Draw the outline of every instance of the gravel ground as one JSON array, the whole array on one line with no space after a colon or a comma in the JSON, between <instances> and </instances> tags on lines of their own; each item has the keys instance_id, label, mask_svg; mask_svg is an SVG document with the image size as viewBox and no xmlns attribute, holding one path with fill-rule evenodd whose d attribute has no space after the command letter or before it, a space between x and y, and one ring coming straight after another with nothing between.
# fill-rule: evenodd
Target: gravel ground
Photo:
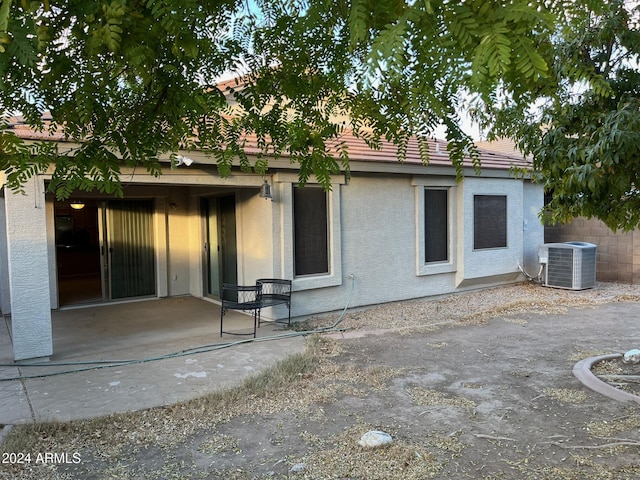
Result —
<instances>
[{"instance_id":1,"label":"gravel ground","mask_svg":"<svg viewBox=\"0 0 640 480\"><path fill-rule=\"evenodd\" d=\"M640 301L640 286L598 283L596 288L582 291L559 290L526 284L462 293L437 299L400 302L350 312L338 323L344 334L316 338L309 367L301 368L301 357L289 362L286 380L269 387L261 379L230 394L218 393L197 401L95 420L14 428L5 445L17 452L61 452L71 455L69 464L0 465L0 478L32 480L55 479L279 479L402 480L423 479L630 480L640 478L639 409L611 401L578 385L571 373L572 364L583 358L610 351L591 351L627 343L625 334L636 326L635 313ZM364 450L357 441L367 430L385 430L395 439L391 446ZM339 315L309 320L310 326L333 325ZM357 337L365 332L380 334Z\"/></svg>"},{"instance_id":2,"label":"gravel ground","mask_svg":"<svg viewBox=\"0 0 640 480\"><path fill-rule=\"evenodd\" d=\"M481 322L492 317L526 312L547 313L565 313L569 307L582 306L593 306L616 301L640 301L640 285L633 285L603 282L598 282L595 288L579 291L550 288L542 288L538 285L530 283L480 290L445 296L439 299L396 302L348 313L339 324L339 328L351 330L405 329L426 328L463 323ZM310 320L313 326L330 326L338 319L338 315Z\"/></svg>"}]
</instances>

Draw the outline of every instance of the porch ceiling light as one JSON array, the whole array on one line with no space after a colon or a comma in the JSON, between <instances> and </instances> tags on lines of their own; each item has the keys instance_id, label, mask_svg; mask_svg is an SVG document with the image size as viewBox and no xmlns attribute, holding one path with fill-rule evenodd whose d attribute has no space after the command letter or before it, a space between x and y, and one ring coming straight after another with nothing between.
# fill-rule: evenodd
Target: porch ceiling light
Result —
<instances>
[{"instance_id":1,"label":"porch ceiling light","mask_svg":"<svg viewBox=\"0 0 640 480\"><path fill-rule=\"evenodd\" d=\"M264 180L264 182L261 187L259 196L266 199L272 199L271 188L271 187L267 180Z\"/></svg>"},{"instance_id":2,"label":"porch ceiling light","mask_svg":"<svg viewBox=\"0 0 640 480\"><path fill-rule=\"evenodd\" d=\"M71 201L70 204L71 208L76 210L80 210L84 208L85 207L85 203L81 201Z\"/></svg>"}]
</instances>

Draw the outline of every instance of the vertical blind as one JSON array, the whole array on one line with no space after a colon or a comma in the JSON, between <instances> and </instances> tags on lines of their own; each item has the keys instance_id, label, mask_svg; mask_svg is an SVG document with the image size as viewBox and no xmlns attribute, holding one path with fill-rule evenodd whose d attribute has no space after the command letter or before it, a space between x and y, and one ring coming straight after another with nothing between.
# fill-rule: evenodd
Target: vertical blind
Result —
<instances>
[{"instance_id":1,"label":"vertical blind","mask_svg":"<svg viewBox=\"0 0 640 480\"><path fill-rule=\"evenodd\" d=\"M108 204L110 237L109 247L110 261L110 269L109 273L111 289L111 295L112 299L150 295L155 294L155 265L152 222L153 218L153 201L128 201L112 201Z\"/></svg>"}]
</instances>

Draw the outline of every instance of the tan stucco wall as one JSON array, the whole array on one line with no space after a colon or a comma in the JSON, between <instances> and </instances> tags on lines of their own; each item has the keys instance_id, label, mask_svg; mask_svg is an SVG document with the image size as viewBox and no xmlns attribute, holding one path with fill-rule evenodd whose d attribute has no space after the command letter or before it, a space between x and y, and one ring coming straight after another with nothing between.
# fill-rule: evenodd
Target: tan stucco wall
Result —
<instances>
[{"instance_id":1,"label":"tan stucco wall","mask_svg":"<svg viewBox=\"0 0 640 480\"><path fill-rule=\"evenodd\" d=\"M168 296L183 295L189 293L190 271L190 235L189 226L190 216L188 191L184 188L168 187L162 204L166 211L167 240L162 247L166 244L167 280Z\"/></svg>"},{"instance_id":2,"label":"tan stucco wall","mask_svg":"<svg viewBox=\"0 0 640 480\"><path fill-rule=\"evenodd\" d=\"M278 277L278 272L274 270L273 255L272 215L273 211L272 201L259 197L257 190L239 190L236 194L236 218L238 262L238 283L250 285L254 284L257 278Z\"/></svg>"}]
</instances>

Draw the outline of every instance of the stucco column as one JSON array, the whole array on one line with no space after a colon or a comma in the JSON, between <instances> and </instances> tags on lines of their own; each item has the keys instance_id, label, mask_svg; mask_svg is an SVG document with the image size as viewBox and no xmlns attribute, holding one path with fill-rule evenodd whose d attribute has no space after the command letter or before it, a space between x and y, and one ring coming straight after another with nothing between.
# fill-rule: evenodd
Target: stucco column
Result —
<instances>
[{"instance_id":1,"label":"stucco column","mask_svg":"<svg viewBox=\"0 0 640 480\"><path fill-rule=\"evenodd\" d=\"M24 185L25 195L14 193L10 191L5 192L7 244L7 254L11 303L11 322L14 359L19 360L51 356L52 352L52 335L47 243L46 213L43 179L36 176Z\"/></svg>"},{"instance_id":2,"label":"stucco column","mask_svg":"<svg viewBox=\"0 0 640 480\"><path fill-rule=\"evenodd\" d=\"M7 254L6 213L4 195L0 199L0 311L6 315L10 314L11 307L10 306L9 281Z\"/></svg>"}]
</instances>

